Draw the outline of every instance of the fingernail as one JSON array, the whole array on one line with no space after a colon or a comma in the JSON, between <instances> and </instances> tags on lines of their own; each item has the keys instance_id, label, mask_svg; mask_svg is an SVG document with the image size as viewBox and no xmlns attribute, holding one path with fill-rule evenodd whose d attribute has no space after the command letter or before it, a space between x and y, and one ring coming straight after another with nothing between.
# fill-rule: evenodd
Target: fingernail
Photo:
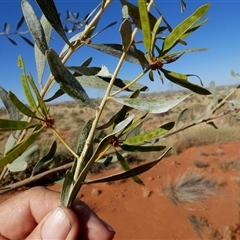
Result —
<instances>
[{"instance_id":1,"label":"fingernail","mask_svg":"<svg viewBox=\"0 0 240 240\"><path fill-rule=\"evenodd\" d=\"M68 235L71 229L71 225L68 218L66 214L62 208L58 207L53 213L48 216L47 217L41 229L41 235L43 240L56 239L65 239Z\"/></svg>"},{"instance_id":2,"label":"fingernail","mask_svg":"<svg viewBox=\"0 0 240 240\"><path fill-rule=\"evenodd\" d=\"M105 221L101 219L101 220L106 228L111 232L116 233L114 229L107 223Z\"/></svg>"}]
</instances>

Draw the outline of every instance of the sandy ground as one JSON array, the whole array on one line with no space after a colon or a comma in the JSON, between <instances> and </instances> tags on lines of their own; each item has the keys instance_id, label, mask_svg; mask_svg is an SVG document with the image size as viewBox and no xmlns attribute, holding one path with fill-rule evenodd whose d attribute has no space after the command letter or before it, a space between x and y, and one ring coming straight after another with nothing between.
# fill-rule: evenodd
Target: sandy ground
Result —
<instances>
[{"instance_id":1,"label":"sandy ground","mask_svg":"<svg viewBox=\"0 0 240 240\"><path fill-rule=\"evenodd\" d=\"M202 237L205 233L205 239L240 239L240 235L232 232L235 238L229 238L231 226L236 232L240 223L239 215L240 187L240 142L235 143L219 144L195 148L191 148L176 156L165 158L152 169L140 176L146 186L139 186L130 179L120 182L109 184L105 183L88 185L82 188L79 197L94 209L97 214L111 225L116 231L116 240L126 239L200 239L194 231L188 219L188 215L194 215L206 219L209 223L208 227L205 226ZM168 198L163 196L161 186L165 185L169 182L174 182L177 177L189 170L196 171L209 178L217 181L216 195L210 196L204 200L192 203L182 202L175 206ZM204 168L197 167L193 162L197 160L205 164ZM95 175L92 175L88 177L97 178L107 173ZM222 238L216 237L216 230L218 230ZM55 189L59 189L59 185L49 187ZM112 173L117 170L112 170L106 174ZM215 233L215 236L209 237ZM0 196L3 200L4 196Z\"/></svg>"}]
</instances>

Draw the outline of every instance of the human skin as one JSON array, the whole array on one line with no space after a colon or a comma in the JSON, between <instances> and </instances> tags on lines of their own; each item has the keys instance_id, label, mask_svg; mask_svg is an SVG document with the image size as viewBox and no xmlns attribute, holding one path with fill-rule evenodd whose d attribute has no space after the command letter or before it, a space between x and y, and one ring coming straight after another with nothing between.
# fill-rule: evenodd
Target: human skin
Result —
<instances>
[{"instance_id":1,"label":"human skin","mask_svg":"<svg viewBox=\"0 0 240 240\"><path fill-rule=\"evenodd\" d=\"M102 220L83 202L79 200L75 200L71 209L61 206L60 205L60 195L58 192L54 192L43 187L36 187L18 194L11 198L0 204L0 240L12 239L16 240L21 239L68 239L75 240L73 239L88 240L112 240L115 234L114 230L106 223Z\"/></svg>"}]
</instances>

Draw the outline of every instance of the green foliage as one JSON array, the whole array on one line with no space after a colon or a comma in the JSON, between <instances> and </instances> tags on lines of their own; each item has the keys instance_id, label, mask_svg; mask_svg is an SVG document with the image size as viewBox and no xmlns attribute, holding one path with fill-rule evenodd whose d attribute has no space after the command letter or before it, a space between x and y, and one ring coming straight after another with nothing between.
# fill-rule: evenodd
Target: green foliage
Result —
<instances>
[{"instance_id":1,"label":"green foliage","mask_svg":"<svg viewBox=\"0 0 240 240\"><path fill-rule=\"evenodd\" d=\"M28 0L22 0L22 8L25 19L34 42L35 59L38 73L37 81L26 71L23 59L19 55L18 64L22 71L20 79L28 104L23 104L11 91L7 93L2 86L0 90L0 96L9 114L9 119L0 119L0 131L13 131L8 140L5 147L4 155L0 161L0 167L3 168L1 178L9 171L26 170L29 157L38 149L34 143L40 134L44 134L44 130L49 129L67 149L72 154L74 161L70 169L66 171L63 184L61 198L61 204L70 207L82 185L86 184L120 180L126 178L131 178L140 185L144 184L138 175L155 166L169 151L172 147L165 144L160 145L156 143L172 135L201 123L207 123L216 127L212 120L221 117L215 113L227 102L230 107L240 103L237 99L229 99L236 89L219 102L217 98L216 87L212 82L209 90L204 88L200 77L200 86L187 81L189 76L196 76L192 74L184 74L165 69L164 65L178 60L186 53L206 50L205 48L191 49L186 49L175 52L170 51L178 44L186 45L185 38L193 33L207 21L202 19L209 9L209 4L202 5L192 14L173 29L157 9L159 15L155 17L151 12L151 6L158 7L151 1L138 1L138 5L122 0L123 10L123 21L120 27L121 43L90 43L93 38L115 24L116 22L111 23L101 30L95 33L99 21L112 1L102 1L85 19L86 24L84 30L69 39L62 26L56 6L52 0L36 0L43 14L40 22ZM148 114L161 114L166 113L192 95L188 94L182 98L165 101L157 99L148 99L141 97L141 92L149 90L147 86L137 83L148 72L150 80L154 82L154 70L158 73L163 82L162 72L166 79L195 93L202 95L213 95L213 100L204 113L200 117L189 122L183 122L182 120L187 108L180 112L176 121L169 121L147 132L142 128ZM76 146L76 150L72 149L57 130L55 120L47 103L62 96L63 94L67 94L80 103L81 108L87 107L92 108L95 114L86 119ZM89 56L80 66L76 65L67 66L66 62L75 51L83 51L83 45L118 58L119 62L113 73L109 73L107 67L90 66L93 57ZM111 158L118 162L125 171L111 176L92 180L86 179L87 175L92 167L99 162L104 162L109 151L116 153ZM128 165L126 158L127 152L150 152L152 151L161 152L159 157L155 160L133 168ZM57 150L58 146L54 140L47 154L38 161L33 169L29 182L52 160ZM126 61L142 66L142 72L133 79L122 79L118 74L125 60ZM113 114L106 123L100 125L101 117L106 105L110 101L115 101L123 106ZM95 106L85 90L85 86L105 90L105 94L99 106ZM53 28L66 43L59 55L50 45L51 32ZM51 97L46 95L56 81L59 86L59 90ZM142 46L136 47L136 36L138 31L142 32ZM48 79L44 79L43 71L47 62L51 71ZM131 112L132 110L144 112L141 117L135 117ZM182 10L186 7L185 1L181 0ZM168 36L163 36L163 31L169 30ZM125 92L126 97L118 97L121 92ZM105 137L100 134L102 129L106 130ZM25 117L19 121L19 113ZM230 112L236 112L236 108L232 108ZM181 121L182 126L178 127Z\"/></svg>"}]
</instances>

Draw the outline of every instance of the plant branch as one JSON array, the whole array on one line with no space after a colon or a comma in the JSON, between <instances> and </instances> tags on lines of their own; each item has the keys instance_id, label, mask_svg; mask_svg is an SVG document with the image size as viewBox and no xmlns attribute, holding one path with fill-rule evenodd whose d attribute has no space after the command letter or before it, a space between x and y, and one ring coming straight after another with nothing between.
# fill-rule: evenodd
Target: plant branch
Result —
<instances>
[{"instance_id":1,"label":"plant branch","mask_svg":"<svg viewBox=\"0 0 240 240\"><path fill-rule=\"evenodd\" d=\"M69 151L71 154L72 152L72 154L75 158L79 158L79 157L69 146L61 136L56 130L55 128L51 127L51 129L58 138L62 143Z\"/></svg>"}]
</instances>

